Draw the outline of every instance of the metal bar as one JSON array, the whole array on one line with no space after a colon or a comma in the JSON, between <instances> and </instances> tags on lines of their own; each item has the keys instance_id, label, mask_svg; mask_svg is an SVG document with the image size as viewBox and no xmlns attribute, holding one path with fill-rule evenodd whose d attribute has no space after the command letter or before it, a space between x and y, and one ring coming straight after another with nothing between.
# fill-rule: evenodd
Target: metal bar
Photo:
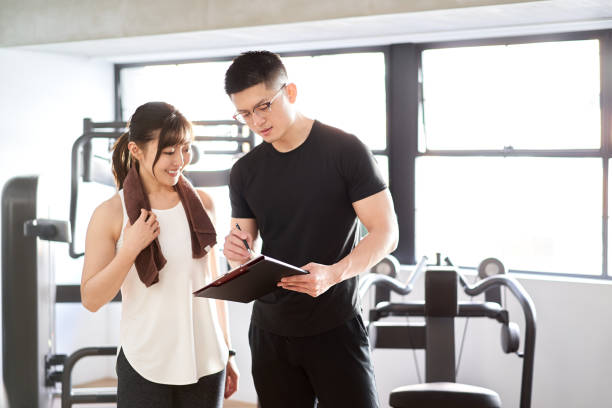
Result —
<instances>
[{"instance_id":1,"label":"metal bar","mask_svg":"<svg viewBox=\"0 0 612 408\"><path fill-rule=\"evenodd\" d=\"M81 303L81 298L80 285L56 285L56 303ZM116 296L110 302L121 302L122 298L121 296L121 292L118 292Z\"/></svg>"},{"instance_id":2,"label":"metal bar","mask_svg":"<svg viewBox=\"0 0 612 408\"><path fill-rule=\"evenodd\" d=\"M551 150L538 150L516 149L509 149L505 150L501 149L499 150L428 150L423 153L419 153L418 156L438 156L461 157L475 156L492 157L557 157L561 158L565 157L586 158L602 156L602 151L598 149Z\"/></svg>"},{"instance_id":3,"label":"metal bar","mask_svg":"<svg viewBox=\"0 0 612 408\"><path fill-rule=\"evenodd\" d=\"M604 276L600 275L575 274L571 273L547 272L531 271L513 270L509 270L509 273L514 274L523 274L537 276L546 276L553 277L568 278L585 279L597 281L612 281L612 276L608 275Z\"/></svg>"},{"instance_id":4,"label":"metal bar","mask_svg":"<svg viewBox=\"0 0 612 408\"><path fill-rule=\"evenodd\" d=\"M190 180L195 187L214 187L228 185L229 183L230 169L214 171L189 171L184 173L186 177Z\"/></svg>"},{"instance_id":5,"label":"metal bar","mask_svg":"<svg viewBox=\"0 0 612 408\"><path fill-rule=\"evenodd\" d=\"M251 143L251 137L237 136L210 136L198 135L194 137L195 141L204 141L208 142L215 141L231 142L242 143ZM101 138L116 139L120 137L123 132L111 131L106 132L100 131L93 131L83 134L94 138Z\"/></svg>"},{"instance_id":6,"label":"metal bar","mask_svg":"<svg viewBox=\"0 0 612 408\"><path fill-rule=\"evenodd\" d=\"M386 275L371 273L368 274L360 280L358 291L358 295L360 299L363 299L366 294L372 286L387 288L401 295L406 295L412 292L416 280L425 270L427 266L427 257L423 256L408 280L405 284L397 280Z\"/></svg>"},{"instance_id":7,"label":"metal bar","mask_svg":"<svg viewBox=\"0 0 612 408\"><path fill-rule=\"evenodd\" d=\"M426 344L426 328L424 323L418 323L396 322L390 324L381 322L374 322L369 326L370 336L373 348L400 349L424 349Z\"/></svg>"},{"instance_id":8,"label":"metal bar","mask_svg":"<svg viewBox=\"0 0 612 408\"><path fill-rule=\"evenodd\" d=\"M609 74L612 72L612 32L608 32L600 41L600 73L601 89L600 93L601 97L601 142L603 153L603 182L602 213L602 250L603 255L602 264L602 275L607 278L610 276L608 269L609 259L609 161L612 156L612 75Z\"/></svg>"},{"instance_id":9,"label":"metal bar","mask_svg":"<svg viewBox=\"0 0 612 408\"><path fill-rule=\"evenodd\" d=\"M572 32L556 33L552 34L532 35L508 37L502 37L479 39L432 42L419 44L420 50L447 48L469 47L480 46L503 45L524 44L542 42L554 42L584 40L598 39L610 32L607 30L592 30L594 31Z\"/></svg>"},{"instance_id":10,"label":"metal bar","mask_svg":"<svg viewBox=\"0 0 612 408\"><path fill-rule=\"evenodd\" d=\"M608 276L585 274L555 272L537 271L525 270L512 269L508 270L508 274L521 274L537 276L548 276L552 277L573 278L595 280L604 280L602 281L612 280L612 276ZM464 266L459 266L456 268L464 270L476 271L478 269L476 267Z\"/></svg>"},{"instance_id":11,"label":"metal bar","mask_svg":"<svg viewBox=\"0 0 612 408\"><path fill-rule=\"evenodd\" d=\"M204 120L200 120L196 121L191 121L192 124L196 126L211 126L232 125L237 126L240 128L246 126L234 120L212 120L208 121ZM109 128L127 128L127 121L112 121L110 122L92 122L92 129Z\"/></svg>"},{"instance_id":12,"label":"metal bar","mask_svg":"<svg viewBox=\"0 0 612 408\"><path fill-rule=\"evenodd\" d=\"M455 382L456 378L455 367L455 346L454 341L455 337L454 322L454 317L438 317L428 316L426 319L426 367L425 372L426 382Z\"/></svg>"},{"instance_id":13,"label":"metal bar","mask_svg":"<svg viewBox=\"0 0 612 408\"><path fill-rule=\"evenodd\" d=\"M422 300L417 302L399 303L384 302L377 305L375 311L380 317L397 316L410 316L421 317L425 316L425 304ZM499 304L492 302L469 302L459 301L458 308L457 317L486 317L499 320L502 309Z\"/></svg>"},{"instance_id":14,"label":"metal bar","mask_svg":"<svg viewBox=\"0 0 612 408\"><path fill-rule=\"evenodd\" d=\"M504 286L508 288L519 302L524 313L525 321L525 340L521 386L520 408L529 408L531 405L535 349L536 329L536 313L533 301L529 295L519 282L515 279L506 275L496 275L485 279L472 286L465 284L463 286L465 293L471 296L475 296L492 287Z\"/></svg>"},{"instance_id":15,"label":"metal bar","mask_svg":"<svg viewBox=\"0 0 612 408\"><path fill-rule=\"evenodd\" d=\"M206 155L235 155L243 153L241 148L239 147L238 147L234 150L207 150L205 151Z\"/></svg>"},{"instance_id":16,"label":"metal bar","mask_svg":"<svg viewBox=\"0 0 612 408\"><path fill-rule=\"evenodd\" d=\"M192 124L199 126L211 126L228 125L232 125L237 126L241 129L246 126L246 125L236 121L236 120L231 119L229 120L204 120L192 121Z\"/></svg>"},{"instance_id":17,"label":"metal bar","mask_svg":"<svg viewBox=\"0 0 612 408\"><path fill-rule=\"evenodd\" d=\"M121 74L120 69L115 63L114 68L114 102L115 100L114 109L114 117L115 121L123 121L122 114L122 102L121 87L120 89L121 83Z\"/></svg>"},{"instance_id":18,"label":"metal bar","mask_svg":"<svg viewBox=\"0 0 612 408\"><path fill-rule=\"evenodd\" d=\"M402 264L415 264L415 169L418 139L418 117L419 95L418 86L419 54L416 46L412 44L390 45L387 60L387 74L386 91L388 96L387 120L389 143L387 147L389 152L389 187L393 198L395 210L398 216L399 234L401 238L394 254Z\"/></svg>"},{"instance_id":19,"label":"metal bar","mask_svg":"<svg viewBox=\"0 0 612 408\"><path fill-rule=\"evenodd\" d=\"M93 398L93 394L87 396L83 394L76 395L72 395L71 389L72 389L71 377L74 366L78 361L87 356L112 356L117 354L117 347L86 347L78 350L68 356L64 362L62 381L61 404L61 408L70 408L74 403L81 402L116 402L116 394L114 394L114 399L105 399L110 398L107 393L103 400L96 400L98 399L84 401L89 397Z\"/></svg>"},{"instance_id":20,"label":"metal bar","mask_svg":"<svg viewBox=\"0 0 612 408\"><path fill-rule=\"evenodd\" d=\"M237 136L214 136L198 135L193 138L197 141L221 141L241 143L246 143L250 142L250 138L249 137Z\"/></svg>"}]
</instances>

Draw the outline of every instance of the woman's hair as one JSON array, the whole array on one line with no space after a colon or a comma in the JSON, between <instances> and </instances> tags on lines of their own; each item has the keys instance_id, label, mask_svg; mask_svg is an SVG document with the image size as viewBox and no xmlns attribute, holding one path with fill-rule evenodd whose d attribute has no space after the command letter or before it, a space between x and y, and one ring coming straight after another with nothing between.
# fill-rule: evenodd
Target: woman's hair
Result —
<instances>
[{"instance_id":1,"label":"woman's hair","mask_svg":"<svg viewBox=\"0 0 612 408\"><path fill-rule=\"evenodd\" d=\"M128 129L115 143L113 147L112 164L112 170L118 189L121 189L130 168L135 165L139 169L138 161L130 155L128 148L129 142L134 142L142 149L149 142L155 139L154 131L160 130L157 150L153 165L157 162L163 149L167 147L186 143L193 140L192 124L173 106L164 102L148 102L138 107L128 122Z\"/></svg>"},{"instance_id":2,"label":"woman's hair","mask_svg":"<svg viewBox=\"0 0 612 408\"><path fill-rule=\"evenodd\" d=\"M227 95L231 95L235 93L239 92L263 82L268 90L277 87L281 84L287 82L287 74L286 69L278 54L267 51L250 51L241 54L233 60L225 75L225 90Z\"/></svg>"}]
</instances>

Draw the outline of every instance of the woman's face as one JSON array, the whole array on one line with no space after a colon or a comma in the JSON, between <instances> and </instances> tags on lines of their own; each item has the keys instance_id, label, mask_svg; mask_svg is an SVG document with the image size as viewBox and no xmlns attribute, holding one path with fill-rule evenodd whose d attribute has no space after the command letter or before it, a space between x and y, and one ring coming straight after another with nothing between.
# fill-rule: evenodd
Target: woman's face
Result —
<instances>
[{"instance_id":1,"label":"woman's face","mask_svg":"<svg viewBox=\"0 0 612 408\"><path fill-rule=\"evenodd\" d=\"M189 142L173 146L168 146L163 148L156 163L153 166L158 147L160 130L156 130L154 139L146 144L141 151L140 166L140 171L141 177L149 179L165 186L172 186L176 185L183 170L190 162L192 157L191 143Z\"/></svg>"}]
</instances>

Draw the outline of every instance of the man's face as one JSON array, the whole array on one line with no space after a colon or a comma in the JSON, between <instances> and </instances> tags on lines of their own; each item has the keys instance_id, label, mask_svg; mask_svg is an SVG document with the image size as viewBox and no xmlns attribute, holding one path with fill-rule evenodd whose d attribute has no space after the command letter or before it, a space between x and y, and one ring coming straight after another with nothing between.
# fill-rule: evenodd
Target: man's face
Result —
<instances>
[{"instance_id":1,"label":"man's face","mask_svg":"<svg viewBox=\"0 0 612 408\"><path fill-rule=\"evenodd\" d=\"M268 89L264 83L260 83L251 87L239 92L229 95L236 109L237 113L241 115L251 130L261 136L265 142L273 143L281 139L292 122L294 118L293 110L286 94L286 89L284 85L279 86L278 88Z\"/></svg>"}]
</instances>

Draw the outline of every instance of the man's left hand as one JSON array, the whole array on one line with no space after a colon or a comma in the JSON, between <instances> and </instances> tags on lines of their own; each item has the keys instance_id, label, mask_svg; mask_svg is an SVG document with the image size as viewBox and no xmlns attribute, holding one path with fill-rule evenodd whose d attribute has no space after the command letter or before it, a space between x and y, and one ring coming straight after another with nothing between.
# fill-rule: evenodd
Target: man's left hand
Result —
<instances>
[{"instance_id":1,"label":"man's left hand","mask_svg":"<svg viewBox=\"0 0 612 408\"><path fill-rule=\"evenodd\" d=\"M341 281L339 272L335 266L324 265L315 263L310 263L300 268L309 272L309 274L303 274L286 277L283 277L277 285L285 289L307 294L313 297L317 297L326 292L332 286Z\"/></svg>"}]
</instances>

